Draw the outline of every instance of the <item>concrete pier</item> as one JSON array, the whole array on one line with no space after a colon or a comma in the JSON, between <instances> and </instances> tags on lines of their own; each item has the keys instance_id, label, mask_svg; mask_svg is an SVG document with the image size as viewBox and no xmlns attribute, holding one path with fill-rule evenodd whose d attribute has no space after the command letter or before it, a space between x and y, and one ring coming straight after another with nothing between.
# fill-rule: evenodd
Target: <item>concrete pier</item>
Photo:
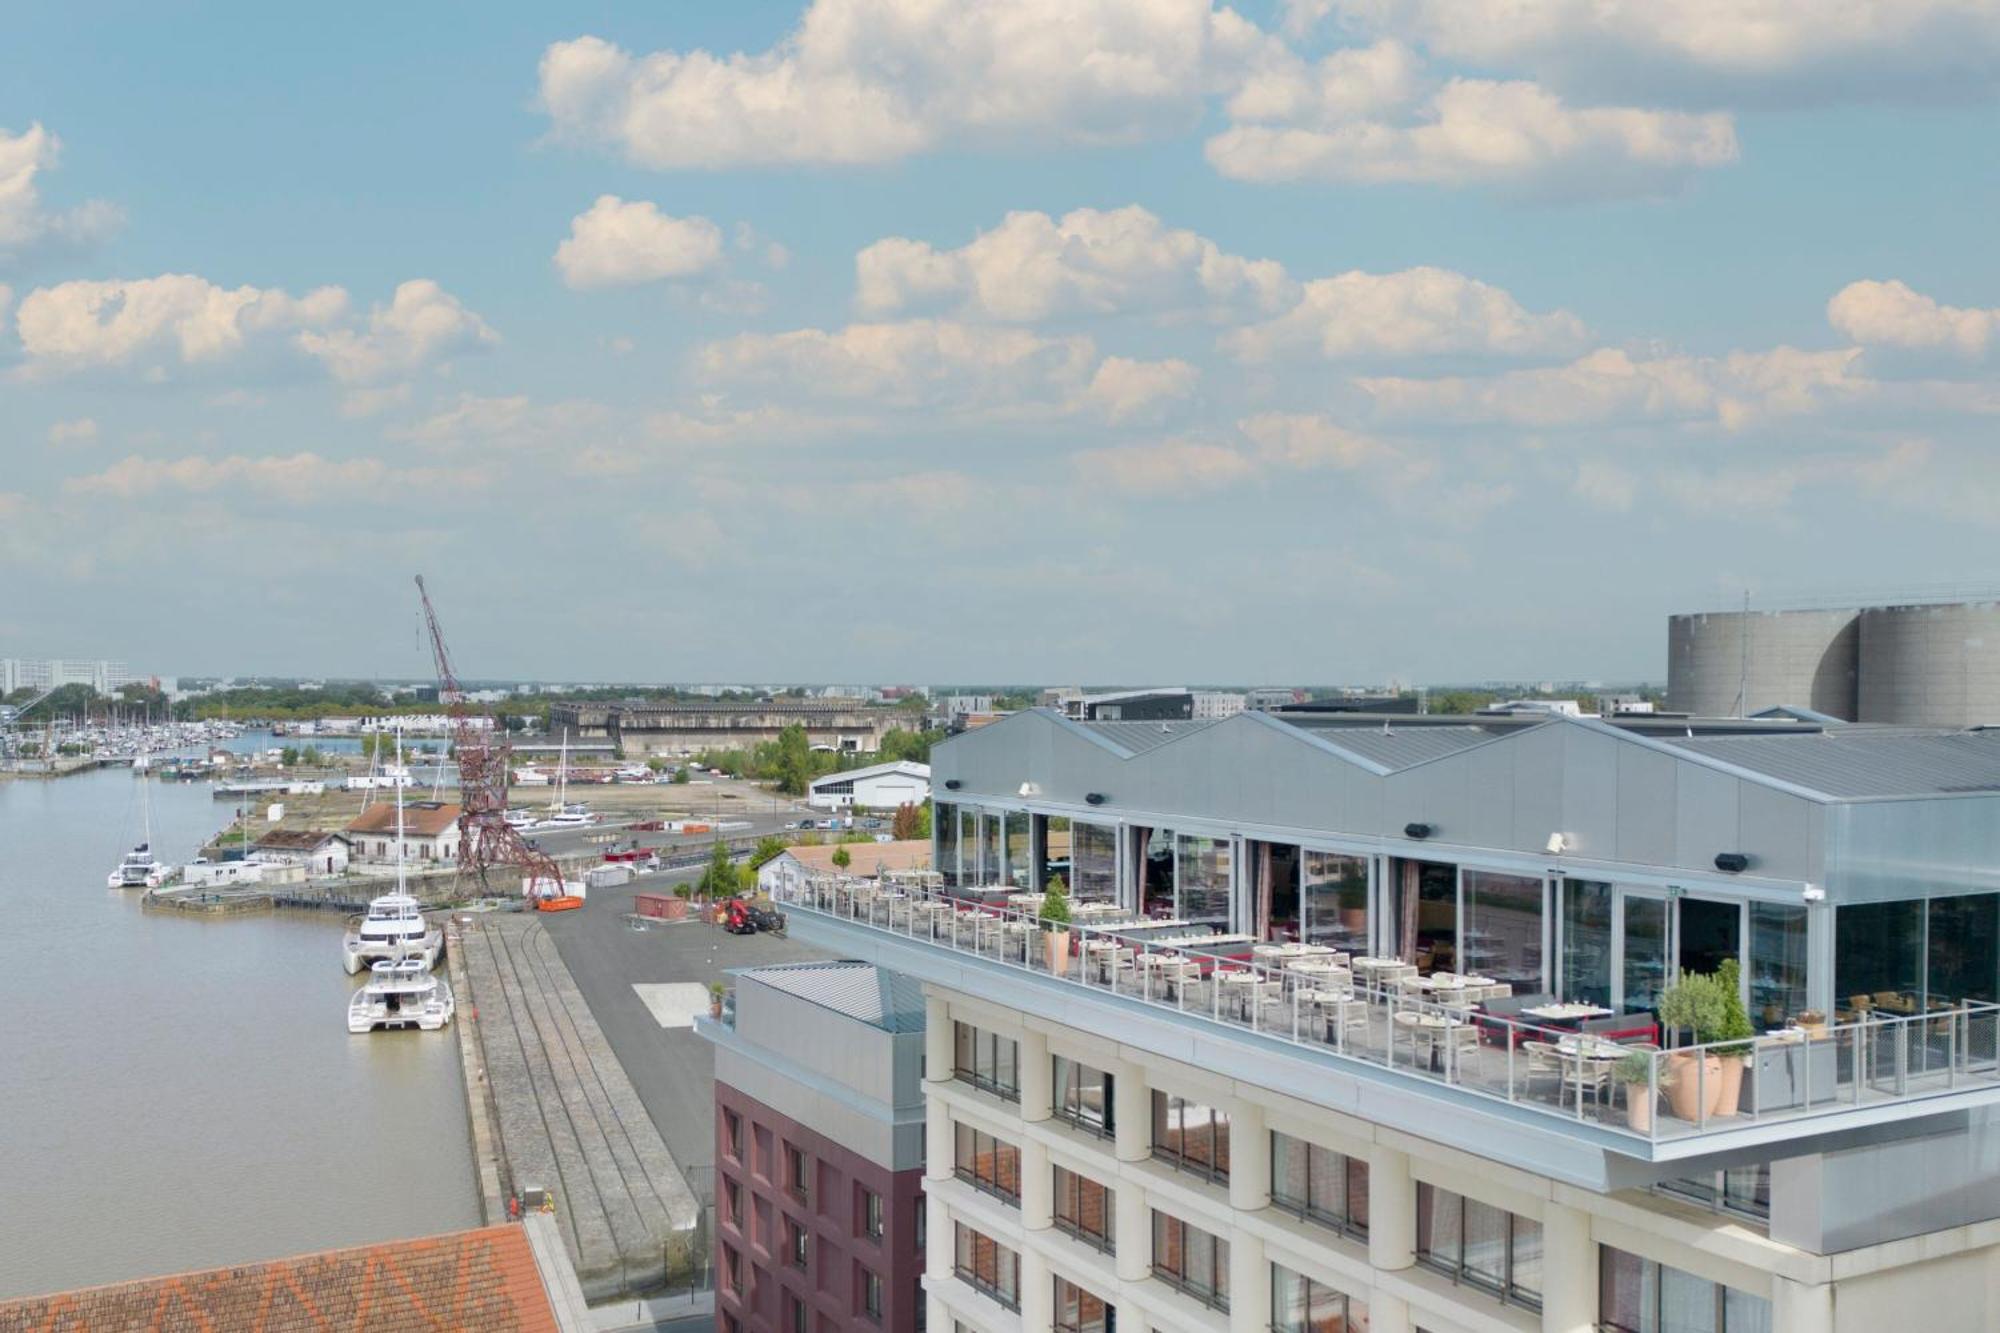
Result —
<instances>
[{"instance_id":1,"label":"concrete pier","mask_svg":"<svg viewBox=\"0 0 2000 1333\"><path fill-rule=\"evenodd\" d=\"M462 1037L476 1040L495 1107L505 1193L536 1186L553 1192L562 1236L586 1295L594 1301L637 1292L683 1277L700 1258L696 1253L697 1201L538 919L529 914L498 914L472 919L457 941L470 993L459 999L476 1007L476 1021Z\"/></svg>"}]
</instances>

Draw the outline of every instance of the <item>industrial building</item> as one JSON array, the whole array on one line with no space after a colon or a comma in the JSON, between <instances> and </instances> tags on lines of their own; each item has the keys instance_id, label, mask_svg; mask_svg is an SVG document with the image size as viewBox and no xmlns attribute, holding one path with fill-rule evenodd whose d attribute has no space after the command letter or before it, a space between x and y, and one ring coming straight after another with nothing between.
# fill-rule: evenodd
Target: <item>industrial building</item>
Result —
<instances>
[{"instance_id":1,"label":"industrial building","mask_svg":"<svg viewBox=\"0 0 2000 1333\"><path fill-rule=\"evenodd\" d=\"M750 968L734 972L734 1007L722 1019L696 1018L698 1032L715 1044L716 1206L716 1327L729 1333L780 1333L861 1330L916 1333L923 1322L923 995L917 983L862 963L833 961Z\"/></svg>"},{"instance_id":2,"label":"industrial building","mask_svg":"<svg viewBox=\"0 0 2000 1333\"><path fill-rule=\"evenodd\" d=\"M1803 708L1840 720L1922 727L1958 727L2000 724L2000 601L1915 603L1840 610L1731 611L1673 616L1668 623L1668 710L1700 716L1750 716L1775 707Z\"/></svg>"},{"instance_id":3,"label":"industrial building","mask_svg":"<svg viewBox=\"0 0 2000 1333\"><path fill-rule=\"evenodd\" d=\"M884 732L903 724L905 716L900 710L838 700L742 702L611 703L570 701L550 704L549 731L577 738L609 738L627 758L688 755L707 750L747 749L776 739L787 726L802 726L812 747L848 753L875 754Z\"/></svg>"},{"instance_id":4,"label":"industrial building","mask_svg":"<svg viewBox=\"0 0 2000 1333\"><path fill-rule=\"evenodd\" d=\"M1217 722L1086 722L1035 709L935 746L937 890L830 878L781 894L793 934L924 983L928 1327L941 1330L1453 1333L1707 1330L1725 1333L1868 1333L1918 1315L1929 1333L2000 1328L2000 731L1868 728L1812 721L1244 714ZM1662 1007L1682 972L1729 976L1752 1034L1696 1052L1663 1024ZM1061 866L1077 909L1060 941L1035 925L1032 897Z\"/></svg>"},{"instance_id":5,"label":"industrial building","mask_svg":"<svg viewBox=\"0 0 2000 1333\"><path fill-rule=\"evenodd\" d=\"M904 760L828 774L811 781L808 787L808 805L815 809L838 810L853 809L891 811L905 805L920 805L930 797L930 770L927 764Z\"/></svg>"}]
</instances>

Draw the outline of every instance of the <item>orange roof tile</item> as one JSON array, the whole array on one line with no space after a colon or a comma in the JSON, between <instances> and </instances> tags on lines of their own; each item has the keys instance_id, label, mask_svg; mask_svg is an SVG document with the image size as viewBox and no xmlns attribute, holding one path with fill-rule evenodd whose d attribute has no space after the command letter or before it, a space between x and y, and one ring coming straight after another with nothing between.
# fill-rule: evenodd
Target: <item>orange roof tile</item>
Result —
<instances>
[{"instance_id":1,"label":"orange roof tile","mask_svg":"<svg viewBox=\"0 0 2000 1333\"><path fill-rule=\"evenodd\" d=\"M459 818L462 808L456 803L420 801L406 803L402 813L403 825L407 837L434 837L448 830ZM393 802L370 805L346 827L349 833L395 833L397 813Z\"/></svg>"},{"instance_id":2,"label":"orange roof tile","mask_svg":"<svg viewBox=\"0 0 2000 1333\"><path fill-rule=\"evenodd\" d=\"M371 1333L557 1333L558 1326L524 1229L516 1224L493 1227L49 1295L0 1304L0 1333L327 1333L363 1329Z\"/></svg>"}]
</instances>

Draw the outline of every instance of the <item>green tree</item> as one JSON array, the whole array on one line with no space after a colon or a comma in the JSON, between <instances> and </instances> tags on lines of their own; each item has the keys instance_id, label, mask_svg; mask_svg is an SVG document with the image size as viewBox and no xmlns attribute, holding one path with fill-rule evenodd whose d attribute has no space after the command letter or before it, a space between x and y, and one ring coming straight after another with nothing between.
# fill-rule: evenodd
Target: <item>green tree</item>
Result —
<instances>
[{"instance_id":1,"label":"green tree","mask_svg":"<svg viewBox=\"0 0 2000 1333\"><path fill-rule=\"evenodd\" d=\"M928 764L932 745L944 739L946 733L942 730L905 730L900 727L892 727L882 735L878 754L875 758L877 762L892 762L904 760Z\"/></svg>"},{"instance_id":2,"label":"green tree","mask_svg":"<svg viewBox=\"0 0 2000 1333\"><path fill-rule=\"evenodd\" d=\"M687 785L691 780L690 768L684 764L674 770L672 777L672 783L680 785Z\"/></svg>"},{"instance_id":3,"label":"green tree","mask_svg":"<svg viewBox=\"0 0 2000 1333\"><path fill-rule=\"evenodd\" d=\"M847 870L852 862L852 858L845 845L836 846L831 858L833 864L842 871Z\"/></svg>"},{"instance_id":4,"label":"green tree","mask_svg":"<svg viewBox=\"0 0 2000 1333\"><path fill-rule=\"evenodd\" d=\"M727 844L719 840L714 845L710 860L695 885L697 893L710 898L733 896L739 884L736 868Z\"/></svg>"},{"instance_id":5,"label":"green tree","mask_svg":"<svg viewBox=\"0 0 2000 1333\"><path fill-rule=\"evenodd\" d=\"M813 754L803 725L794 723L783 728L777 739L772 774L781 792L791 795L804 795L813 776Z\"/></svg>"},{"instance_id":6,"label":"green tree","mask_svg":"<svg viewBox=\"0 0 2000 1333\"><path fill-rule=\"evenodd\" d=\"M773 835L766 835L760 839L748 860L749 867L754 871L784 853L788 848L784 840Z\"/></svg>"},{"instance_id":7,"label":"green tree","mask_svg":"<svg viewBox=\"0 0 2000 1333\"><path fill-rule=\"evenodd\" d=\"M299 750L292 746L285 746L280 753L280 765L289 768L299 765L301 755Z\"/></svg>"},{"instance_id":8,"label":"green tree","mask_svg":"<svg viewBox=\"0 0 2000 1333\"><path fill-rule=\"evenodd\" d=\"M928 799L920 805L918 812L917 826L913 836L917 839L928 841L933 838L933 803Z\"/></svg>"}]
</instances>

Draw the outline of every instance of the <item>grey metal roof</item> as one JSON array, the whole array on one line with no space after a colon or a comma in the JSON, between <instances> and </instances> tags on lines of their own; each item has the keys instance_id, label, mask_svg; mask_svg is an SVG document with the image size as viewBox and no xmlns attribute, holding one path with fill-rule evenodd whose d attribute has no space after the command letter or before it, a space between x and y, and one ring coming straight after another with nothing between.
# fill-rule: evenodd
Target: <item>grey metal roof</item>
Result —
<instances>
[{"instance_id":1,"label":"grey metal roof","mask_svg":"<svg viewBox=\"0 0 2000 1333\"><path fill-rule=\"evenodd\" d=\"M1079 721L1074 724L1108 741L1129 755L1141 753L1215 724L1218 719L1185 720Z\"/></svg>"},{"instance_id":2,"label":"grey metal roof","mask_svg":"<svg viewBox=\"0 0 2000 1333\"><path fill-rule=\"evenodd\" d=\"M735 974L741 979L749 979L892 1033L921 1032L925 1023L925 1006L921 982L854 959L749 968Z\"/></svg>"},{"instance_id":3,"label":"grey metal roof","mask_svg":"<svg viewBox=\"0 0 2000 1333\"><path fill-rule=\"evenodd\" d=\"M1754 774L1784 782L1839 800L2000 792L2000 730L1928 731L1852 726L1813 734L1673 737L1660 735L1656 740Z\"/></svg>"},{"instance_id":4,"label":"grey metal roof","mask_svg":"<svg viewBox=\"0 0 2000 1333\"><path fill-rule=\"evenodd\" d=\"M1394 724L1365 726L1305 726L1283 716L1278 719L1328 744L1357 755L1392 771L1450 755L1517 730L1518 726L1493 728L1481 725L1427 725L1398 728Z\"/></svg>"}]
</instances>

